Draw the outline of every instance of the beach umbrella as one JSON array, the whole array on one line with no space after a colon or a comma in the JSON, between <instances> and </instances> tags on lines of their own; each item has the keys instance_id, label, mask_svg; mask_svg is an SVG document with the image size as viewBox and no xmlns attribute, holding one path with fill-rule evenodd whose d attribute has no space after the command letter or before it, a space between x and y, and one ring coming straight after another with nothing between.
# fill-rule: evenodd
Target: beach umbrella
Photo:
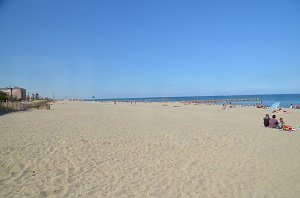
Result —
<instances>
[{"instance_id":1,"label":"beach umbrella","mask_svg":"<svg viewBox=\"0 0 300 198\"><path fill-rule=\"evenodd\" d=\"M273 104L272 105L270 108L272 111L277 110L280 106L280 102L277 102Z\"/></svg>"}]
</instances>

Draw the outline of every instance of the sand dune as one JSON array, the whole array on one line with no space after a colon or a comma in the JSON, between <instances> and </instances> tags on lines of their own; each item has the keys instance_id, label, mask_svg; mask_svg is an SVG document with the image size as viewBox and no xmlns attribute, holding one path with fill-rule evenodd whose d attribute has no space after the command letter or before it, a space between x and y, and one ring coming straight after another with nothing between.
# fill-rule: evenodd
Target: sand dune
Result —
<instances>
[{"instance_id":1,"label":"sand dune","mask_svg":"<svg viewBox=\"0 0 300 198\"><path fill-rule=\"evenodd\" d=\"M41 110L13 113L0 116L0 197L147 197L283 197L300 197L300 131L291 133L262 127L262 119L267 110L257 109L250 107L238 108L222 111L220 106L169 104L165 106L161 103L118 104L118 105L87 102L59 102L52 106L52 110ZM279 115L289 124L295 126L300 126L300 110L290 110L290 114Z\"/></svg>"}]
</instances>

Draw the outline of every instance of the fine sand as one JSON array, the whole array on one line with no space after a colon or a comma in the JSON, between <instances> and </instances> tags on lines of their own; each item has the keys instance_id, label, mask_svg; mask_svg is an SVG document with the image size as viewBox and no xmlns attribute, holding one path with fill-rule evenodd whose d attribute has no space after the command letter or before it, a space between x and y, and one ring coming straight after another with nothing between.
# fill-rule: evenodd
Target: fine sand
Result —
<instances>
[{"instance_id":1,"label":"fine sand","mask_svg":"<svg viewBox=\"0 0 300 198\"><path fill-rule=\"evenodd\" d=\"M240 107L222 111L222 106L212 105L187 105L171 103L165 104L161 103L113 104L107 104L95 102L58 102L51 106L51 110L37 110L0 115L0 197L172 197L300 197L300 130L293 132L287 132L263 127L262 118L270 111L251 107ZM286 123L295 127L300 127L300 110L287 110L292 113L276 116L283 117Z\"/></svg>"}]
</instances>

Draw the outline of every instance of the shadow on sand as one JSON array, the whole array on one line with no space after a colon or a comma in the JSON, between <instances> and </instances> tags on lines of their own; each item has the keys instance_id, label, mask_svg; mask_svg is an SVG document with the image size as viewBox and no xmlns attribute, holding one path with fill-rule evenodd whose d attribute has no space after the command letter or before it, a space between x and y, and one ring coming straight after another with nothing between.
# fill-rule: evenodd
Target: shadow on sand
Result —
<instances>
[{"instance_id":1,"label":"shadow on sand","mask_svg":"<svg viewBox=\"0 0 300 198\"><path fill-rule=\"evenodd\" d=\"M0 116L2 116L6 114L10 113L12 112L0 111Z\"/></svg>"},{"instance_id":2,"label":"shadow on sand","mask_svg":"<svg viewBox=\"0 0 300 198\"><path fill-rule=\"evenodd\" d=\"M16 112L20 112L29 111L27 110L23 110L21 111L0 111L0 116L1 116L12 113Z\"/></svg>"}]
</instances>

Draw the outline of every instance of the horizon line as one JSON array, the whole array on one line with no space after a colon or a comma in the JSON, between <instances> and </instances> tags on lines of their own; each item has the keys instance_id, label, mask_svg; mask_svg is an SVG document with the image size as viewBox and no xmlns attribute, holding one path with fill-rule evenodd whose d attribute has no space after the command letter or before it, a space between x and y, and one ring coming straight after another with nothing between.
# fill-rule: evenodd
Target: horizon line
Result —
<instances>
[{"instance_id":1,"label":"horizon line","mask_svg":"<svg viewBox=\"0 0 300 198\"><path fill-rule=\"evenodd\" d=\"M157 96L149 97L151 96L143 97L128 97L110 98L91 98L89 99L87 98L83 100L113 100L122 99L120 100L129 99L146 99L163 98L176 98L193 97L208 97L225 96L249 96L266 95L300 95L300 93L279 93L275 94L241 94L225 95L227 94L219 95L205 95L183 96Z\"/></svg>"}]
</instances>

